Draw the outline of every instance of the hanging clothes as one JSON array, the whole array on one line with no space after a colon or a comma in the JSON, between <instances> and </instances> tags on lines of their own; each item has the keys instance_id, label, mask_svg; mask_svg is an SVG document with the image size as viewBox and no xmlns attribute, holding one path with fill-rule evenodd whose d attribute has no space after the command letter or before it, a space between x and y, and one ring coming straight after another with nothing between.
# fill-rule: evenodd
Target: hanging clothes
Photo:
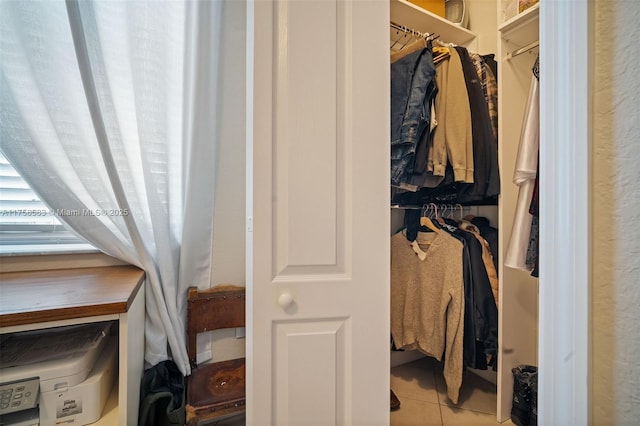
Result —
<instances>
[{"instance_id":1,"label":"hanging clothes","mask_svg":"<svg viewBox=\"0 0 640 426\"><path fill-rule=\"evenodd\" d=\"M447 387L447 395L456 404L458 400L459 390L462 382L463 362L464 313L465 305L462 260L463 243L443 232L419 233L416 240L418 247L414 249L403 233L397 233L391 239L391 332L396 347L406 349L417 349L428 355L444 362L444 376Z\"/></svg>"},{"instance_id":2,"label":"hanging clothes","mask_svg":"<svg viewBox=\"0 0 640 426\"><path fill-rule=\"evenodd\" d=\"M483 238L478 227L467 221L461 221L458 226L461 229L471 233L477 239L481 246L482 250L482 260L484 264L490 284L496 307L499 306L499 282L495 262L491 253L491 249L488 242Z\"/></svg>"},{"instance_id":3,"label":"hanging clothes","mask_svg":"<svg viewBox=\"0 0 640 426\"><path fill-rule=\"evenodd\" d=\"M529 212L533 216L528 249L527 258L527 265L532 271L531 275L535 277L539 277L539 250L538 246L539 234L539 154L538 157L538 165L536 173L534 188L532 198L530 205ZM533 68L533 73L537 80L539 80L539 58L538 58Z\"/></svg>"},{"instance_id":4,"label":"hanging clothes","mask_svg":"<svg viewBox=\"0 0 640 426\"><path fill-rule=\"evenodd\" d=\"M535 75L532 75L526 109L521 134L513 181L519 188L515 214L510 237L505 256L504 265L512 268L531 271L531 267L527 263L527 256L533 216L529 212L534 190L537 169L539 142L539 82Z\"/></svg>"},{"instance_id":5,"label":"hanging clothes","mask_svg":"<svg viewBox=\"0 0 640 426\"><path fill-rule=\"evenodd\" d=\"M459 53L467 87L471 112L474 167L473 185L462 186L458 192L458 202L476 202L488 197L499 195L500 185L498 167L497 143L494 137L487 104L481 83L467 48L457 46L455 50Z\"/></svg>"},{"instance_id":6,"label":"hanging clothes","mask_svg":"<svg viewBox=\"0 0 640 426\"><path fill-rule=\"evenodd\" d=\"M498 116L497 107L498 103L497 94L497 81L494 76L494 74L487 62L484 56L476 53L469 53L476 69L476 72L480 80L483 92L488 109L489 117L492 127L494 138L497 142L498 132Z\"/></svg>"},{"instance_id":7,"label":"hanging clothes","mask_svg":"<svg viewBox=\"0 0 640 426\"><path fill-rule=\"evenodd\" d=\"M482 56L485 63L487 75L487 90L489 97L488 108L489 106L489 112L496 140L498 143L498 97L497 74L497 63L494 58L493 54Z\"/></svg>"},{"instance_id":8,"label":"hanging clothes","mask_svg":"<svg viewBox=\"0 0 640 426\"><path fill-rule=\"evenodd\" d=\"M429 146L426 170L427 174L420 183L423 187L432 188L438 186L443 180L447 163L451 164L455 182L473 183L474 154L471 127L471 116L468 95L459 55L455 49L450 49L450 56L439 63L437 67L436 80L438 92L435 98L435 106L437 126L434 131Z\"/></svg>"},{"instance_id":9,"label":"hanging clothes","mask_svg":"<svg viewBox=\"0 0 640 426\"><path fill-rule=\"evenodd\" d=\"M479 231L484 240L486 241L490 249L491 255L493 259L495 269L497 275L498 267L498 260L499 246L498 229L491 226L489 221L487 218L483 217L466 216L464 219L469 221L478 228Z\"/></svg>"},{"instance_id":10,"label":"hanging clothes","mask_svg":"<svg viewBox=\"0 0 640 426\"><path fill-rule=\"evenodd\" d=\"M462 271L464 295L463 360L463 366L478 369L487 369L489 360L495 359L497 354L498 328L497 305L498 282L490 252L486 242L479 234L478 228L466 221L458 222L448 218L440 220L434 221L435 229L459 241L462 245ZM407 241L412 242L418 239L418 235L430 235L420 233L420 210L406 210L405 215L405 237ZM402 279L396 274L392 274L392 289L397 287L396 279ZM433 283L426 281L417 281L419 285L433 286ZM412 323L402 323L403 327L413 327ZM439 267L431 262L430 267ZM395 255L392 251L392 262ZM423 261L424 255L419 259Z\"/></svg>"},{"instance_id":11,"label":"hanging clothes","mask_svg":"<svg viewBox=\"0 0 640 426\"><path fill-rule=\"evenodd\" d=\"M460 239L468 252L470 263L470 274L469 279L464 281L465 291L465 358L465 365L472 368L486 370L488 360L494 358L497 353L498 341L498 314L491 284L484 262L482 244L473 234L460 228L458 223L450 219L445 219L445 223L441 225L443 230ZM473 356L469 350L469 344L474 347Z\"/></svg>"},{"instance_id":12,"label":"hanging clothes","mask_svg":"<svg viewBox=\"0 0 640 426\"><path fill-rule=\"evenodd\" d=\"M422 49L405 56L391 65L391 186L398 186L409 181L410 176L413 172L416 146L424 130L429 127L430 119L430 104L437 90L434 79L435 75L435 67L429 49Z\"/></svg>"},{"instance_id":13,"label":"hanging clothes","mask_svg":"<svg viewBox=\"0 0 640 426\"><path fill-rule=\"evenodd\" d=\"M539 277L539 244L538 246L539 238L539 167L536 175L532 200L530 206L529 213L533 216L528 249L527 256L527 266L532 270L531 275L534 277Z\"/></svg>"},{"instance_id":14,"label":"hanging clothes","mask_svg":"<svg viewBox=\"0 0 640 426\"><path fill-rule=\"evenodd\" d=\"M392 97L391 113L392 117L392 199L394 204L422 205L433 202L440 203L495 203L500 190L497 141L497 98L496 65L493 55L470 54L466 48L450 45L443 45L429 48L435 68L435 83L426 89L432 97L430 104L424 103L423 116L417 130L418 142L402 148L404 141L393 138L394 130L407 113L401 108L410 106ZM398 64L413 54L406 55L405 50L411 51L416 43L411 43L398 52L393 52L392 77L393 95L396 85L401 86L403 82L394 80L404 71ZM409 74L405 79L414 77Z\"/></svg>"},{"instance_id":15,"label":"hanging clothes","mask_svg":"<svg viewBox=\"0 0 640 426\"><path fill-rule=\"evenodd\" d=\"M427 48L427 43L425 38L419 37L404 47L399 50L391 51L390 54L390 63L392 64L396 62L406 56L417 51Z\"/></svg>"}]
</instances>

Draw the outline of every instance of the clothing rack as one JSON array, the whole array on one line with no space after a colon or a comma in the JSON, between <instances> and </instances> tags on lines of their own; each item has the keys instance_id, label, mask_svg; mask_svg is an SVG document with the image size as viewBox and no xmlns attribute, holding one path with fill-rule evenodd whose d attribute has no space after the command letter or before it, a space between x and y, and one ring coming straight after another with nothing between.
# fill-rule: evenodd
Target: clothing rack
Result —
<instances>
[{"instance_id":1,"label":"clothing rack","mask_svg":"<svg viewBox=\"0 0 640 426\"><path fill-rule=\"evenodd\" d=\"M401 31L406 34L409 34L417 38L428 38L432 35L431 34L427 32L424 33L404 26L393 22L390 22L390 28L397 29L395 30Z\"/></svg>"},{"instance_id":2,"label":"clothing rack","mask_svg":"<svg viewBox=\"0 0 640 426\"><path fill-rule=\"evenodd\" d=\"M460 206L471 209L471 208L488 207L496 207L497 205L495 201L489 200L487 202L477 201L472 202L452 203L436 203L416 204L409 204L391 203L390 207L393 209L404 210L418 210L422 209L430 204L436 204L441 206L445 205L450 206Z\"/></svg>"},{"instance_id":3,"label":"clothing rack","mask_svg":"<svg viewBox=\"0 0 640 426\"><path fill-rule=\"evenodd\" d=\"M511 52L508 52L506 56L507 59L511 59L521 54L529 51L539 46L539 41L537 40L520 48Z\"/></svg>"},{"instance_id":4,"label":"clothing rack","mask_svg":"<svg viewBox=\"0 0 640 426\"><path fill-rule=\"evenodd\" d=\"M392 205L391 208L403 210L422 210L423 213L430 211L436 213L442 212L461 211L470 210L479 207L484 207L481 205L464 205L460 203L430 203L422 205Z\"/></svg>"},{"instance_id":5,"label":"clothing rack","mask_svg":"<svg viewBox=\"0 0 640 426\"><path fill-rule=\"evenodd\" d=\"M425 32L424 33L407 27L390 21L390 28L394 29L403 33L403 35L395 40L391 47L392 48L404 37L408 35L414 38L423 38L429 40L435 40L440 36L431 33ZM400 49L406 45L406 42Z\"/></svg>"}]
</instances>

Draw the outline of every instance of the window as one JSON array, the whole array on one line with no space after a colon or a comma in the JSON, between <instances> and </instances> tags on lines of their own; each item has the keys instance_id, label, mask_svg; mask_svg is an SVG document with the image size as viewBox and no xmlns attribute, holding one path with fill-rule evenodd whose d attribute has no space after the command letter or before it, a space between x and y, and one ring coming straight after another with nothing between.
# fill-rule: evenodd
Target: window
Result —
<instances>
[{"instance_id":1,"label":"window","mask_svg":"<svg viewBox=\"0 0 640 426\"><path fill-rule=\"evenodd\" d=\"M38 254L60 252L64 253L94 251L93 247L70 231L59 221L53 213L39 198L4 156L0 152L0 254Z\"/></svg>"}]
</instances>

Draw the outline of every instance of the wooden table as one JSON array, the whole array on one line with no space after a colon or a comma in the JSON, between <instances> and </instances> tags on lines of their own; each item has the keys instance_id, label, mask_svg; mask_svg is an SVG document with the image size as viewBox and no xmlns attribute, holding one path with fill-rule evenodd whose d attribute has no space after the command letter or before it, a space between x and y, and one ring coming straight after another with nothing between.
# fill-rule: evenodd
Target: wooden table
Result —
<instances>
[{"instance_id":1,"label":"wooden table","mask_svg":"<svg viewBox=\"0 0 640 426\"><path fill-rule=\"evenodd\" d=\"M0 334L78 324L107 321L114 321L118 323L119 367L117 393L117 416L119 425L136 425L138 420L139 389L144 365L144 271L132 266L110 266L102 267L39 271L0 273ZM109 414L110 418L115 415L112 408Z\"/></svg>"}]
</instances>

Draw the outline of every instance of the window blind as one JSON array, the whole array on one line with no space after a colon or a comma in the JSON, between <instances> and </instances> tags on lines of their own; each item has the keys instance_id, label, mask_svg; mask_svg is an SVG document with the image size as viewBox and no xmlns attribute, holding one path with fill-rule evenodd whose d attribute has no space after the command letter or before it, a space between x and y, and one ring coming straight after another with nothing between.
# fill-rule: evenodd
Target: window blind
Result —
<instances>
[{"instance_id":1,"label":"window blind","mask_svg":"<svg viewBox=\"0 0 640 426\"><path fill-rule=\"evenodd\" d=\"M92 248L87 242L65 228L50 209L42 202L2 153L0 153L0 254L63 251L78 249L84 251Z\"/></svg>"}]
</instances>

